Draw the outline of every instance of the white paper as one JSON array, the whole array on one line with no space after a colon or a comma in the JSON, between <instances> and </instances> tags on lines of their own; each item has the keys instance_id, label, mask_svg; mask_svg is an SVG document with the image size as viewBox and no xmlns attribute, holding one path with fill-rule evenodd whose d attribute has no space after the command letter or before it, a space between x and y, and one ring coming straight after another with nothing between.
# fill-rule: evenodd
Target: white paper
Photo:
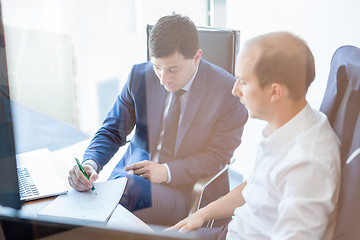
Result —
<instances>
[{"instance_id":1,"label":"white paper","mask_svg":"<svg viewBox=\"0 0 360 240\"><path fill-rule=\"evenodd\" d=\"M144 222L133 214L120 204L118 204L111 217L107 223L107 227L114 229L123 230L127 230L142 231L146 232L147 231L154 232L154 230Z\"/></svg>"},{"instance_id":2,"label":"white paper","mask_svg":"<svg viewBox=\"0 0 360 240\"><path fill-rule=\"evenodd\" d=\"M52 203L41 211L38 215L42 216L73 219L86 220L84 221L106 222L118 204L120 200L126 185L127 178L120 178L114 180L96 183L94 183L95 191L79 192L73 189L69 190L68 193L57 197Z\"/></svg>"}]
</instances>

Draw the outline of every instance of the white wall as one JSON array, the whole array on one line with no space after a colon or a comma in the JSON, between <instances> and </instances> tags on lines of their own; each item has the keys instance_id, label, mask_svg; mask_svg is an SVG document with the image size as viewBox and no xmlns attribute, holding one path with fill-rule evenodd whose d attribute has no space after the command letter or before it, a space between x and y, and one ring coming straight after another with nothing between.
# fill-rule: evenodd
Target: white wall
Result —
<instances>
[{"instance_id":1,"label":"white wall","mask_svg":"<svg viewBox=\"0 0 360 240\"><path fill-rule=\"evenodd\" d=\"M289 31L301 37L307 42L315 57L316 73L316 77L314 82L310 88L307 96L309 102L312 107L318 109L325 89L331 58L336 49L343 45L351 45L360 46L360 33L359 29L360 17L360 1L356 0L245 0L227 0L227 27L237 29L241 31L241 45L248 39L261 34L273 31ZM255 147L260 135L258 128L259 123L252 120L250 120L244 135L244 147L239 150L240 161L233 168L247 175L249 167L252 163L250 160L253 156L251 152L255 151Z\"/></svg>"},{"instance_id":2,"label":"white wall","mask_svg":"<svg viewBox=\"0 0 360 240\"><path fill-rule=\"evenodd\" d=\"M155 24L160 17L175 12L187 15L198 25L207 25L207 0L184 0L180 1L176 0L71 0L2 0L2 5L5 33L7 48L15 51L10 51L9 78L10 86L17 87L11 89L13 100L41 112L74 125L83 131L92 134L97 130L104 116L99 116L100 107L102 112L107 112L111 106L99 106L99 97L98 85L109 80L118 79L118 89L113 91L118 93L126 80L132 65L146 60L146 24ZM54 33L50 35L65 37L69 46L69 53L64 53L72 64L68 70L71 75L67 79L59 78L59 72L49 72L41 83L35 71L27 71L34 74L25 74L19 63L29 58L23 56L28 54L30 48L33 53L44 51L40 44L35 45L28 41L29 31L33 33ZM22 96L29 90L24 87L25 80L30 84L35 83L44 86L48 86L48 90L56 87L55 81L67 81L67 86L71 86L75 93L74 100L66 105L75 111L61 111L68 108L55 104L46 107L33 103L31 97L24 101ZM44 59L33 59L22 64L31 69L36 69L38 64ZM47 65L52 66L58 66L56 58L48 51L46 53L38 54L38 58L44 55L55 62ZM28 42L26 50L19 49L16 43ZM112 96L106 96L113 103L116 97L116 93ZM16 36L6 29L16 29L18 34ZM46 101L46 97L42 96L42 105L51 104ZM58 96L57 101L62 102L64 97ZM56 114L51 114L51 109L56 109ZM35 89L41 88L38 86L31 86ZM39 36L31 40L36 41ZM53 41L60 45L60 41ZM76 106L69 106L69 104L76 104ZM62 73L67 70L62 68ZM58 115L69 115L62 117ZM46 71L51 71L48 67Z\"/></svg>"}]
</instances>

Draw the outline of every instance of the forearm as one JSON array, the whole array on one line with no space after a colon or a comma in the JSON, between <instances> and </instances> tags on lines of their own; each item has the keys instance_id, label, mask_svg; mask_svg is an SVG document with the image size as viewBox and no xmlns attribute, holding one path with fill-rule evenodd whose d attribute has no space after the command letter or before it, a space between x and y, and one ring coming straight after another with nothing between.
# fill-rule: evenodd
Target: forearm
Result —
<instances>
[{"instance_id":1,"label":"forearm","mask_svg":"<svg viewBox=\"0 0 360 240\"><path fill-rule=\"evenodd\" d=\"M134 126L135 120L133 112L129 106L124 104L123 96L119 96L115 102L114 106L108 114L101 127L97 132L93 138L89 146L86 150L84 156L84 160L92 159L96 161L100 171L102 168L113 156L117 152L119 148L127 143L126 139L127 135L131 132ZM123 92L127 92L124 89Z\"/></svg>"},{"instance_id":2,"label":"forearm","mask_svg":"<svg viewBox=\"0 0 360 240\"><path fill-rule=\"evenodd\" d=\"M86 150L83 157L83 160L91 160L95 161L98 168L97 171L99 172L102 168L102 167L108 163L108 162L118 150L120 146L120 145L117 144L113 142L104 134L105 136L100 135L102 134L97 134L92 140L90 144Z\"/></svg>"},{"instance_id":3,"label":"forearm","mask_svg":"<svg viewBox=\"0 0 360 240\"><path fill-rule=\"evenodd\" d=\"M246 203L245 202L244 197L243 199L242 192L243 190L246 185L246 182L244 182L235 188L227 194L221 198L207 205L206 207L202 208L195 213L202 217L203 222L205 222L212 219L218 219L233 216L233 214L236 208L241 206Z\"/></svg>"}]
</instances>

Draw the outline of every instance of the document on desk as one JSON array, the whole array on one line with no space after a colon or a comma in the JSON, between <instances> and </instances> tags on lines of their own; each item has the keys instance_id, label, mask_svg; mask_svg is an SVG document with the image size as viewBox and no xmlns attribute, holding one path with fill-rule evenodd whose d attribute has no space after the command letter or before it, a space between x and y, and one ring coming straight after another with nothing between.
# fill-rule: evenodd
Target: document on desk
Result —
<instances>
[{"instance_id":1,"label":"document on desk","mask_svg":"<svg viewBox=\"0 0 360 240\"><path fill-rule=\"evenodd\" d=\"M127 179L126 177L103 182L94 183L96 194L92 191L83 192L79 192L73 189L69 190L68 193L59 196L51 203L48 206L38 213L39 216L66 219L76 219L85 221L106 222L114 211L120 200L126 185Z\"/></svg>"}]
</instances>

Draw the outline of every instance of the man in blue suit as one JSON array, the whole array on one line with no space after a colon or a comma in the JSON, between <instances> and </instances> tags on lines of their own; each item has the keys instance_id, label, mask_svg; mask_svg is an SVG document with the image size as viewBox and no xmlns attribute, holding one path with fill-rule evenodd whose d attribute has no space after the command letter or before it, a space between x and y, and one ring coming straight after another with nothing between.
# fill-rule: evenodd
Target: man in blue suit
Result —
<instances>
[{"instance_id":1,"label":"man in blue suit","mask_svg":"<svg viewBox=\"0 0 360 240\"><path fill-rule=\"evenodd\" d=\"M199 179L218 172L229 162L234 150L240 143L244 125L248 116L246 110L237 98L230 94L235 78L223 69L201 59L202 51L199 47L198 32L193 22L187 17L174 14L160 18L150 33L149 46L151 61L133 66L127 82L101 127L92 140L84 156L84 167L90 178L89 182L75 165L69 174L69 184L78 191L87 191L98 177L98 173L108 162L120 147L127 143L126 138L135 126L135 134L129 142L128 149L111 174L109 180L125 176L128 177L128 183L120 203L146 222L151 224L170 225L187 215L189 207L190 197L194 183ZM208 202L228 193L228 180L226 175L210 186L204 201Z\"/></svg>"}]
</instances>

